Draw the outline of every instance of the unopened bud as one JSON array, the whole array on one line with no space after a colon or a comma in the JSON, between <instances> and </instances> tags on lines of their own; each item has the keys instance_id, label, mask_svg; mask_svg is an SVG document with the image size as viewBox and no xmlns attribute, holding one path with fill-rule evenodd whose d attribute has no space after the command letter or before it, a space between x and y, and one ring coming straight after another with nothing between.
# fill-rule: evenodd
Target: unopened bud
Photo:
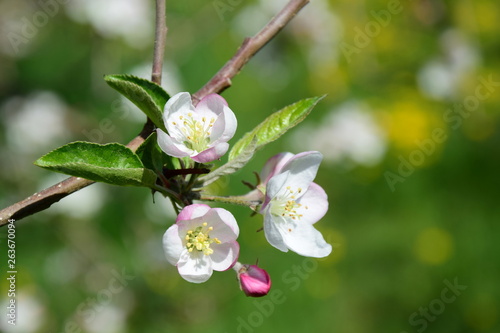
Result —
<instances>
[{"instance_id":1,"label":"unopened bud","mask_svg":"<svg viewBox=\"0 0 500 333\"><path fill-rule=\"evenodd\" d=\"M237 273L240 286L241 290L248 296L255 297L261 297L267 295L271 287L271 280L269 274L265 270L260 268L256 265L243 265L238 262L233 268Z\"/></svg>"}]
</instances>

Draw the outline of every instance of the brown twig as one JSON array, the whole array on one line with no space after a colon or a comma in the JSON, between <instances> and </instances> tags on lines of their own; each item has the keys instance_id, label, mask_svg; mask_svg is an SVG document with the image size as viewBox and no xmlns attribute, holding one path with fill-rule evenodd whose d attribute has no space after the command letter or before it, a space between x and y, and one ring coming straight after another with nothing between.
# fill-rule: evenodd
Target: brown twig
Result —
<instances>
[{"instance_id":1,"label":"brown twig","mask_svg":"<svg viewBox=\"0 0 500 333\"><path fill-rule=\"evenodd\" d=\"M211 93L220 93L231 85L231 80L250 59L254 55L274 37L310 0L291 0L266 26L253 37L245 39L235 55L220 69L212 79L193 95L193 103L197 104L200 99ZM92 181L75 177L71 177L37 193L0 211L0 226L7 224L9 219L19 220L25 217L46 209L56 202L70 194L79 190L93 183ZM161 84L162 63L167 29L165 23L165 0L157 0L157 20L152 78L154 82ZM153 124L148 120L140 134L127 145L134 152L154 129Z\"/></svg>"},{"instance_id":2,"label":"brown twig","mask_svg":"<svg viewBox=\"0 0 500 333\"><path fill-rule=\"evenodd\" d=\"M156 0L156 18L155 37L154 50L152 70L152 81L161 86L163 62L165 48L167 29L165 12L166 14L166 0Z\"/></svg>"}]
</instances>

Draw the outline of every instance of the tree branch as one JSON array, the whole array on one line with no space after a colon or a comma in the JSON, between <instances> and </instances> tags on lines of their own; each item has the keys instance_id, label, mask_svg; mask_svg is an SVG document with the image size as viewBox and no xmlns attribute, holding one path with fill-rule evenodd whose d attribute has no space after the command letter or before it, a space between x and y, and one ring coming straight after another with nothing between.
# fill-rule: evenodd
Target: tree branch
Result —
<instances>
[{"instance_id":1,"label":"tree branch","mask_svg":"<svg viewBox=\"0 0 500 333\"><path fill-rule=\"evenodd\" d=\"M220 93L231 85L231 80L250 59L263 47L307 4L310 0L291 0L266 26L253 37L245 39L235 55L217 72L215 76L193 95L193 103L196 104L205 96L212 93ZM9 219L19 220L25 217L46 209L56 202L70 194L79 190L93 183L92 181L77 177L71 177L37 193L0 211L0 226L7 224ZM167 29L165 23L165 0L156 0L156 30L152 78L153 83L161 84L162 65ZM140 134L127 145L132 151L136 150L154 129L154 125L148 120Z\"/></svg>"},{"instance_id":2,"label":"tree branch","mask_svg":"<svg viewBox=\"0 0 500 333\"><path fill-rule=\"evenodd\" d=\"M152 70L152 78L151 80L161 86L163 62L165 47L167 30L166 21L166 0L156 0L156 16L155 39L154 50Z\"/></svg>"}]
</instances>

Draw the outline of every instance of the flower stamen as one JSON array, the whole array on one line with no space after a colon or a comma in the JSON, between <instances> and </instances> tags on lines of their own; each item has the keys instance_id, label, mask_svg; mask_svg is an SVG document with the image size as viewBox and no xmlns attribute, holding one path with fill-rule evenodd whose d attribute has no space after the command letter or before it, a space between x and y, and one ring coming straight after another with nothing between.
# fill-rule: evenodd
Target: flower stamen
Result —
<instances>
[{"instance_id":1,"label":"flower stamen","mask_svg":"<svg viewBox=\"0 0 500 333\"><path fill-rule=\"evenodd\" d=\"M294 220L299 220L303 215L298 213L297 210L302 207L302 204L296 202L297 197L301 197L302 189L298 188L295 192L290 186L287 186L284 194L279 196L274 197L271 207L271 213L276 216L288 217Z\"/></svg>"},{"instance_id":2,"label":"flower stamen","mask_svg":"<svg viewBox=\"0 0 500 333\"><path fill-rule=\"evenodd\" d=\"M202 253L206 255L211 255L214 251L210 247L211 243L221 244L220 240L216 238L210 238L209 233L213 230L212 226L208 227L208 222L203 222L201 226L199 226L193 230L189 230L186 234L185 238L186 242L186 247L190 253L195 250Z\"/></svg>"}]
</instances>

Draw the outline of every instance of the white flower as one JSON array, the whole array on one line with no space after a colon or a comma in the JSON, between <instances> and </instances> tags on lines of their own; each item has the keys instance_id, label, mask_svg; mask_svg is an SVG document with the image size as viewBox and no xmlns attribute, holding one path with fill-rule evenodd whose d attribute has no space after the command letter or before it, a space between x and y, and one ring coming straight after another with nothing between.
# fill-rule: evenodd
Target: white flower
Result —
<instances>
[{"instance_id":1,"label":"white flower","mask_svg":"<svg viewBox=\"0 0 500 333\"><path fill-rule=\"evenodd\" d=\"M271 245L284 252L291 250L303 256L322 258L330 254L332 250L331 244L326 243L320 232L314 228L313 224L320 220L326 213L328 209L327 195L320 186L312 182L316 175L322 156L319 152L311 151L294 155L290 153L279 154L269 160L261 174L266 186L265 201L261 208L261 212L264 216L264 230L266 238Z\"/></svg>"},{"instance_id":2,"label":"white flower","mask_svg":"<svg viewBox=\"0 0 500 333\"><path fill-rule=\"evenodd\" d=\"M216 94L211 94L201 99L196 108L193 106L190 94L186 92L182 92L175 95L168 100L165 106L163 118L168 134L157 128L158 138L158 143L162 150L168 155L175 157L190 157L195 161L201 163L206 163L218 159L227 152L229 145L227 141L232 138L236 130L237 124L236 117L223 98Z\"/></svg>"},{"instance_id":3,"label":"white flower","mask_svg":"<svg viewBox=\"0 0 500 333\"><path fill-rule=\"evenodd\" d=\"M200 283L207 281L212 274L213 270L222 271L229 269L236 263L239 253L239 244L235 241L239 234L239 228L235 219L231 213L224 209L218 208L211 208L204 204L192 204L184 208L177 217L176 224L172 225L165 233L163 237L163 246L168 262L177 267L180 275L189 282Z\"/></svg>"}]
</instances>

